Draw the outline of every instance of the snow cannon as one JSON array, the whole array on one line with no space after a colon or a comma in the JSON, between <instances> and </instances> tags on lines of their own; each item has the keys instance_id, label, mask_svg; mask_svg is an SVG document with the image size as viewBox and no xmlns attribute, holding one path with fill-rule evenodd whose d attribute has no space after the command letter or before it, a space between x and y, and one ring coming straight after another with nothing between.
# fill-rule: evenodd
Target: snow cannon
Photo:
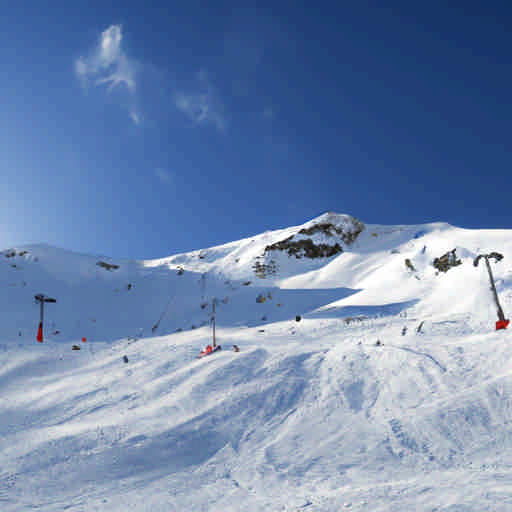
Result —
<instances>
[{"instance_id":1,"label":"snow cannon","mask_svg":"<svg viewBox=\"0 0 512 512\"><path fill-rule=\"evenodd\" d=\"M38 294L34 296L35 302L40 304L40 320L37 333L37 341L41 343L43 342L43 330L44 308L44 302L51 303L56 303L56 299L46 296L43 294Z\"/></svg>"},{"instance_id":2,"label":"snow cannon","mask_svg":"<svg viewBox=\"0 0 512 512\"><path fill-rule=\"evenodd\" d=\"M475 259L473 263L475 267L477 267L481 258L484 258L488 272L491 288L497 309L498 319L496 322L496 330L501 330L507 328L511 320L505 318L502 308L499 302L494 280L489 262L490 258L495 260L497 263L503 259L503 255L497 252L493 252L489 254L478 255Z\"/></svg>"},{"instance_id":3,"label":"snow cannon","mask_svg":"<svg viewBox=\"0 0 512 512\"><path fill-rule=\"evenodd\" d=\"M510 322L509 318L504 320L500 320L496 321L496 330L506 329L508 326Z\"/></svg>"}]
</instances>

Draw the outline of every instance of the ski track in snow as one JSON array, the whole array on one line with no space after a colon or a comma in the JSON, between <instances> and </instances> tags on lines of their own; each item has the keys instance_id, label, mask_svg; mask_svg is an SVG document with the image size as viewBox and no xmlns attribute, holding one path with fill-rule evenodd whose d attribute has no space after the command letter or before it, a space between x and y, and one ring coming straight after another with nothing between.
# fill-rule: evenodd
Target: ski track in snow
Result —
<instances>
[{"instance_id":1,"label":"ski track in snow","mask_svg":"<svg viewBox=\"0 0 512 512\"><path fill-rule=\"evenodd\" d=\"M240 511L363 511L499 512L512 510L512 360L508 331L493 331L496 314L485 269L472 267L476 254L498 250L506 258L492 267L505 314L512 309L512 232L501 230L463 230L439 223L420 226L367 226L352 244L340 242L344 251L334 257L310 260L264 249L291 236L333 246L337 238L311 228L329 222L346 231L354 226L349 217L327 214L300 226L266 233L218 247L142 262L80 255L38 244L0 253L0 276L7 292L0 298L0 511ZM45 342L39 345L34 339L39 310L32 297L40 292L58 299L45 307ZM211 302L216 297L217 340L223 350L199 360L198 353L211 339ZM432 260L455 248L462 264L437 275Z\"/></svg>"}]
</instances>

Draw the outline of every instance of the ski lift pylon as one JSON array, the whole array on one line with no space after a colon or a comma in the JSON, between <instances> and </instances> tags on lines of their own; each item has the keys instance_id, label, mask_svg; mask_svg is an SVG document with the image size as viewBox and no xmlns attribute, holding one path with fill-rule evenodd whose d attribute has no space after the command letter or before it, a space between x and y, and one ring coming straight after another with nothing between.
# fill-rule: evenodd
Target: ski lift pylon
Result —
<instances>
[{"instance_id":1,"label":"ski lift pylon","mask_svg":"<svg viewBox=\"0 0 512 512\"><path fill-rule=\"evenodd\" d=\"M480 259L484 258L487 267L491 288L497 309L498 320L495 325L495 329L498 330L506 329L511 321L505 318L502 308L499 302L494 280L489 262L490 258L495 260L497 263L503 259L503 255L496 252L492 252L487 254L478 255L475 259L473 263L476 268L479 263Z\"/></svg>"}]
</instances>

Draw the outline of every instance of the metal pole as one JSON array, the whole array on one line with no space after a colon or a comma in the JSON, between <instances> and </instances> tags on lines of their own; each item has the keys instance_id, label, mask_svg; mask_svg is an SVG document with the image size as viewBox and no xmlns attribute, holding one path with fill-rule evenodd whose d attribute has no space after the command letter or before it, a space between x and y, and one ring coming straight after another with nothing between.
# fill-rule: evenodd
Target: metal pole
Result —
<instances>
[{"instance_id":1,"label":"metal pole","mask_svg":"<svg viewBox=\"0 0 512 512\"><path fill-rule=\"evenodd\" d=\"M41 297L40 304L40 321L41 337L41 341L42 343L44 339L43 334L43 327L44 309L44 299L45 298Z\"/></svg>"},{"instance_id":2,"label":"metal pole","mask_svg":"<svg viewBox=\"0 0 512 512\"><path fill-rule=\"evenodd\" d=\"M37 341L43 342L43 332L44 310L44 302L56 303L56 299L48 297L43 294L38 294L34 297L37 303L38 301L40 305L40 321L38 330Z\"/></svg>"},{"instance_id":3,"label":"metal pole","mask_svg":"<svg viewBox=\"0 0 512 512\"><path fill-rule=\"evenodd\" d=\"M213 300L212 306L213 305L212 323L213 333L213 348L217 347L216 346L216 342L215 323L215 297Z\"/></svg>"},{"instance_id":4,"label":"metal pole","mask_svg":"<svg viewBox=\"0 0 512 512\"><path fill-rule=\"evenodd\" d=\"M490 265L488 259L487 255L484 257L489 275L491 287L492 292L493 292L495 303L496 304L498 317L500 321L505 321L505 319L503 311L499 302L497 293Z\"/></svg>"}]
</instances>

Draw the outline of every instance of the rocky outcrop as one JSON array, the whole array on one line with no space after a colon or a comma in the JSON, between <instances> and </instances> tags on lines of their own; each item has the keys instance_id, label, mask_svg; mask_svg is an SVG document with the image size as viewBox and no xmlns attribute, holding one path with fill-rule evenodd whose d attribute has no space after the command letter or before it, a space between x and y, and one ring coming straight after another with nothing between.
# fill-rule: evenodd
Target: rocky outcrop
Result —
<instances>
[{"instance_id":1,"label":"rocky outcrop","mask_svg":"<svg viewBox=\"0 0 512 512\"><path fill-rule=\"evenodd\" d=\"M353 243L366 226L360 221L348 215L326 214L321 217L317 221L302 229L295 234L285 239L269 245L265 249L264 253L268 254L274 251L281 251L297 258L326 258L334 256L343 252L343 245L347 246Z\"/></svg>"},{"instance_id":2,"label":"rocky outcrop","mask_svg":"<svg viewBox=\"0 0 512 512\"><path fill-rule=\"evenodd\" d=\"M408 269L412 271L416 271L416 269L409 258L405 259L405 264Z\"/></svg>"},{"instance_id":3,"label":"rocky outcrop","mask_svg":"<svg viewBox=\"0 0 512 512\"><path fill-rule=\"evenodd\" d=\"M258 260L262 257L258 257L252 267L256 276L262 279L277 274L277 265L275 261L271 259L270 261L262 263Z\"/></svg>"},{"instance_id":4,"label":"rocky outcrop","mask_svg":"<svg viewBox=\"0 0 512 512\"><path fill-rule=\"evenodd\" d=\"M433 265L438 271L446 272L451 268L455 267L462 264L461 260L457 258L456 253L456 249L454 249L446 253L442 256L438 258L434 258Z\"/></svg>"},{"instance_id":5,"label":"rocky outcrop","mask_svg":"<svg viewBox=\"0 0 512 512\"><path fill-rule=\"evenodd\" d=\"M103 261L98 261L97 264L97 266L99 266L109 271L111 271L119 269L119 265L111 264L107 263Z\"/></svg>"},{"instance_id":6,"label":"rocky outcrop","mask_svg":"<svg viewBox=\"0 0 512 512\"><path fill-rule=\"evenodd\" d=\"M319 223L308 228L304 228L299 231L299 234L307 235L311 236L317 233L322 233L329 236L342 238L341 239L344 243L348 245L354 242L365 227L362 222L352 217L353 221L353 228L348 230L338 227L331 223Z\"/></svg>"},{"instance_id":7,"label":"rocky outcrop","mask_svg":"<svg viewBox=\"0 0 512 512\"><path fill-rule=\"evenodd\" d=\"M4 250L3 255L7 258L12 258L16 256L25 256L29 252L25 250L18 252L17 251L13 249L10 249L5 251Z\"/></svg>"},{"instance_id":8,"label":"rocky outcrop","mask_svg":"<svg viewBox=\"0 0 512 512\"><path fill-rule=\"evenodd\" d=\"M290 256L294 256L297 258L305 257L310 258L321 258L330 257L343 252L343 250L339 243L333 245L323 244L316 244L310 239L294 240L294 235L284 240L268 246L265 249L265 253L276 250L285 252Z\"/></svg>"}]
</instances>

